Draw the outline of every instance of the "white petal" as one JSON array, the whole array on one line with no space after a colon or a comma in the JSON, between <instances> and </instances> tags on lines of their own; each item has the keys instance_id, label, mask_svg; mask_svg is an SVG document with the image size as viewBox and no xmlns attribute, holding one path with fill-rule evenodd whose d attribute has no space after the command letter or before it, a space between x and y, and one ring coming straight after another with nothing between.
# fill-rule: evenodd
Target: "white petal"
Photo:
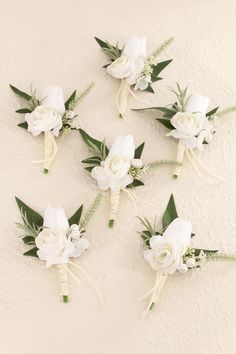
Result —
<instances>
[{"instance_id":1,"label":"white petal","mask_svg":"<svg viewBox=\"0 0 236 354\"><path fill-rule=\"evenodd\" d=\"M135 149L133 136L129 134L130 135L123 136L125 135L121 135L117 136L113 143L109 152L109 156L115 155L120 156L124 156L130 159L130 160L134 158L134 155Z\"/></svg>"},{"instance_id":2,"label":"white petal","mask_svg":"<svg viewBox=\"0 0 236 354\"><path fill-rule=\"evenodd\" d=\"M128 38L125 42L123 53L128 57L134 59L140 57L145 57L146 55L146 38L144 37L133 36L133 37Z\"/></svg>"},{"instance_id":3,"label":"white petal","mask_svg":"<svg viewBox=\"0 0 236 354\"><path fill-rule=\"evenodd\" d=\"M53 228L60 228L64 230L67 230L69 227L69 225L67 217L66 217L64 209L60 207L56 208L54 208L49 206L45 209L44 214L44 221L43 225L44 227Z\"/></svg>"},{"instance_id":4,"label":"white petal","mask_svg":"<svg viewBox=\"0 0 236 354\"><path fill-rule=\"evenodd\" d=\"M65 107L64 103L63 90L61 87L55 86L51 86L44 88L41 92L42 105L53 109L62 114L65 112Z\"/></svg>"},{"instance_id":5,"label":"white petal","mask_svg":"<svg viewBox=\"0 0 236 354\"><path fill-rule=\"evenodd\" d=\"M97 182L99 189L104 190L106 190L110 188L109 180L104 171L104 167L98 166L97 166L92 170L91 174L93 178L97 180Z\"/></svg>"},{"instance_id":6,"label":"white petal","mask_svg":"<svg viewBox=\"0 0 236 354\"><path fill-rule=\"evenodd\" d=\"M206 114L207 112L208 107L209 103L209 99L207 96L203 96L198 94L192 94L189 98L187 103L186 106L186 112L200 112Z\"/></svg>"},{"instance_id":7,"label":"white petal","mask_svg":"<svg viewBox=\"0 0 236 354\"><path fill-rule=\"evenodd\" d=\"M177 218L168 226L163 235L163 238L170 241L175 241L178 245L182 245L181 246L184 251L188 246L190 242L192 229L192 226L190 222L181 218Z\"/></svg>"},{"instance_id":8,"label":"white petal","mask_svg":"<svg viewBox=\"0 0 236 354\"><path fill-rule=\"evenodd\" d=\"M151 238L149 242L150 243L150 247L153 249L161 243L159 242L163 242L163 236L155 236L151 237Z\"/></svg>"}]
</instances>

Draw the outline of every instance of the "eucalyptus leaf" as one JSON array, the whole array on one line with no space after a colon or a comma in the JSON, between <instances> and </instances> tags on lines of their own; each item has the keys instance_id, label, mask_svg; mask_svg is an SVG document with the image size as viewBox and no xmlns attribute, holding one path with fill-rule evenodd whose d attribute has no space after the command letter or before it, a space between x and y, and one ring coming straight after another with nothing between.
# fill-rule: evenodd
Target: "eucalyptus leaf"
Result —
<instances>
[{"instance_id":1,"label":"eucalyptus leaf","mask_svg":"<svg viewBox=\"0 0 236 354\"><path fill-rule=\"evenodd\" d=\"M172 193L171 195L168 204L163 216L162 220L163 228L165 229L168 225L172 223L172 221L179 217L177 213L174 198Z\"/></svg>"},{"instance_id":2,"label":"eucalyptus leaf","mask_svg":"<svg viewBox=\"0 0 236 354\"><path fill-rule=\"evenodd\" d=\"M99 155L104 155L103 158L106 158L109 152L109 150L105 143L95 139L88 135L84 130L80 129L79 130L79 131L84 141L90 148L96 152L96 148Z\"/></svg>"},{"instance_id":3,"label":"eucalyptus leaf","mask_svg":"<svg viewBox=\"0 0 236 354\"><path fill-rule=\"evenodd\" d=\"M87 166L89 167L85 167L85 171L86 169L90 174L91 172L92 171L94 167L97 167L95 166Z\"/></svg>"},{"instance_id":4,"label":"eucalyptus leaf","mask_svg":"<svg viewBox=\"0 0 236 354\"><path fill-rule=\"evenodd\" d=\"M152 87L150 83L147 88L144 90L142 91L147 91L147 92L155 94L153 93L155 93L153 88Z\"/></svg>"},{"instance_id":5,"label":"eucalyptus leaf","mask_svg":"<svg viewBox=\"0 0 236 354\"><path fill-rule=\"evenodd\" d=\"M79 224L81 217L83 209L83 205L80 206L80 207L68 220L70 227L73 224Z\"/></svg>"},{"instance_id":6,"label":"eucalyptus leaf","mask_svg":"<svg viewBox=\"0 0 236 354\"><path fill-rule=\"evenodd\" d=\"M206 114L207 117L209 117L214 114L216 113L219 108L220 107L217 107L213 109L207 113Z\"/></svg>"},{"instance_id":7,"label":"eucalyptus leaf","mask_svg":"<svg viewBox=\"0 0 236 354\"><path fill-rule=\"evenodd\" d=\"M93 164L100 165L101 161L101 158L97 156L93 156L93 157L88 158L81 161L82 163Z\"/></svg>"},{"instance_id":8,"label":"eucalyptus leaf","mask_svg":"<svg viewBox=\"0 0 236 354\"><path fill-rule=\"evenodd\" d=\"M151 77L152 81L156 80L158 77L158 76L165 67L169 65L172 62L172 58L171 60L167 60L156 64L157 65L152 65L153 72L152 73Z\"/></svg>"}]
</instances>

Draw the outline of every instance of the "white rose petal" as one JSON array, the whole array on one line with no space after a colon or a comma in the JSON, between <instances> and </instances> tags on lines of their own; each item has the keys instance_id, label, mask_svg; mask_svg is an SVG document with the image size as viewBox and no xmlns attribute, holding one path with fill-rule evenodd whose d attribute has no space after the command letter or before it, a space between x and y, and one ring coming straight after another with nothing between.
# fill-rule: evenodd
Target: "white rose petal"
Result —
<instances>
[{"instance_id":1,"label":"white rose petal","mask_svg":"<svg viewBox=\"0 0 236 354\"><path fill-rule=\"evenodd\" d=\"M25 119L28 125L28 131L29 131L35 136L39 135L42 132L47 132L52 131L55 136L59 136L59 132L62 127L62 118L61 114L51 108L48 108L41 105L38 105L32 113L28 113L25 115Z\"/></svg>"},{"instance_id":2,"label":"white rose petal","mask_svg":"<svg viewBox=\"0 0 236 354\"><path fill-rule=\"evenodd\" d=\"M132 74L135 69L135 64L134 60L130 59L125 55L123 55L121 56L112 62L107 68L107 73L116 78L121 79L127 78L128 76Z\"/></svg>"},{"instance_id":3,"label":"white rose petal","mask_svg":"<svg viewBox=\"0 0 236 354\"><path fill-rule=\"evenodd\" d=\"M67 217L66 217L64 209L60 207L54 208L50 206L49 206L45 209L44 214L44 221L43 226L49 228L54 228L61 229L65 231L69 228L69 223Z\"/></svg>"},{"instance_id":4,"label":"white rose petal","mask_svg":"<svg viewBox=\"0 0 236 354\"><path fill-rule=\"evenodd\" d=\"M67 239L65 231L61 229L51 228L44 228L35 239L35 242L38 249L37 253L40 259L41 260L46 261L47 268L54 264L58 264L67 263L69 259L70 254L74 252L74 245Z\"/></svg>"},{"instance_id":5,"label":"white rose petal","mask_svg":"<svg viewBox=\"0 0 236 354\"><path fill-rule=\"evenodd\" d=\"M150 250L145 251L144 256L154 270L164 273L173 274L177 270L181 269L183 264L182 258L187 249L190 242L192 228L191 223L185 220L180 218L176 218L166 229L163 236L153 236L150 240Z\"/></svg>"},{"instance_id":6,"label":"white rose petal","mask_svg":"<svg viewBox=\"0 0 236 354\"><path fill-rule=\"evenodd\" d=\"M133 179L128 173L133 159L135 150L134 145L133 137L130 135L126 136L118 136L113 143L108 155L104 162L100 166L96 166L91 173L92 177L97 180L98 187L102 190L106 190L110 188L111 190L116 191L121 188L125 187L129 184L132 183Z\"/></svg>"},{"instance_id":7,"label":"white rose petal","mask_svg":"<svg viewBox=\"0 0 236 354\"><path fill-rule=\"evenodd\" d=\"M45 87L41 92L41 98L42 102L41 105L45 107L50 108L61 114L64 114L65 112L65 106L64 101L63 90L61 87L55 86L48 86L50 87Z\"/></svg>"}]
</instances>

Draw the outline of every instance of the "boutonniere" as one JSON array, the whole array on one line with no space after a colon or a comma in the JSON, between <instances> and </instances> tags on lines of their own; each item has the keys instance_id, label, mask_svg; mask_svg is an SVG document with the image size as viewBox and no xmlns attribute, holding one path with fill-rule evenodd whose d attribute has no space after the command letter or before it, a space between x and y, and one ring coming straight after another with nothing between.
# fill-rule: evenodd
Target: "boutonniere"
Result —
<instances>
[{"instance_id":1,"label":"boutonniere","mask_svg":"<svg viewBox=\"0 0 236 354\"><path fill-rule=\"evenodd\" d=\"M108 74L120 80L120 87L116 99L116 103L120 117L123 118L126 112L128 96L130 94L137 98L137 97L133 92L139 90L154 93L152 86L154 82L163 79L159 76L162 71L172 60L168 60L157 63L158 57L172 42L173 38L167 40L150 55L147 55L146 42L146 38L134 36L125 41L123 47L119 47L118 43L114 46L107 42L95 37L95 39L110 61L110 63L104 66Z\"/></svg>"},{"instance_id":2,"label":"boutonniere","mask_svg":"<svg viewBox=\"0 0 236 354\"><path fill-rule=\"evenodd\" d=\"M57 154L57 146L55 138L72 130L78 130L79 126L78 116L75 112L76 107L81 100L85 97L94 85L92 82L85 90L78 94L76 90L72 93L68 99L64 102L64 95L62 87L52 86L44 88L39 94L34 90L31 89L31 94L26 93L11 85L10 86L14 93L26 102L25 107L17 110L16 113L23 114L24 116L24 121L17 126L28 130L33 136L37 136L43 133L44 135L44 156L43 160L37 161L33 161L33 163L42 163L44 167L44 173L48 173L51 165Z\"/></svg>"},{"instance_id":3,"label":"boutonniere","mask_svg":"<svg viewBox=\"0 0 236 354\"><path fill-rule=\"evenodd\" d=\"M205 144L209 144L212 140L216 129L214 123L216 120L232 112L236 112L236 106L219 111L217 107L208 111L209 99L210 98L196 94L188 95L187 90L189 88L182 89L177 83L177 90L171 89L176 97L176 101L166 107L154 107L139 109L134 109L138 111L147 110L155 110L163 114L162 118L158 118L156 119L170 131L165 135L177 139L178 144L177 149L177 161L182 163L185 156L186 156L196 171L200 174L199 169L211 174L203 164L195 153L201 153ZM180 174L182 165L178 165L175 169L174 176L176 179ZM218 178L217 176L211 175L214 177Z\"/></svg>"},{"instance_id":4,"label":"boutonniere","mask_svg":"<svg viewBox=\"0 0 236 354\"><path fill-rule=\"evenodd\" d=\"M174 161L168 160L162 160L144 164L141 159L144 146L144 142L135 149L134 140L132 135L118 135L109 149L105 142L106 141L100 141L93 138L87 134L84 130L80 129L80 133L84 141L88 146L94 155L82 161L82 162L90 166L84 167L96 181L99 189L105 191L110 190L111 200L109 223L109 227L113 227L118 211L121 191L126 192L134 202L135 196L129 189L144 185L142 178L145 174L156 168L166 165L178 164Z\"/></svg>"},{"instance_id":5,"label":"boutonniere","mask_svg":"<svg viewBox=\"0 0 236 354\"><path fill-rule=\"evenodd\" d=\"M144 242L145 247L144 256L145 260L149 263L151 267L156 273L155 283L151 290L139 299L142 300L150 297L144 316L149 312L157 302L161 291L168 277L169 277L176 272L184 273L189 270L193 270L201 267L202 263L209 260L231 260L236 261L236 256L222 253L217 250L213 250L191 247L191 237L196 236L192 232L192 223L178 216L173 195L171 195L162 219L162 226L158 228L155 220L153 224L147 219L139 218L144 227L143 231L139 232Z\"/></svg>"},{"instance_id":6,"label":"boutonniere","mask_svg":"<svg viewBox=\"0 0 236 354\"><path fill-rule=\"evenodd\" d=\"M88 222L100 203L101 196L99 193L88 211L83 214L83 205L69 218L67 218L64 209L60 207L55 208L48 206L44 211L44 216L42 216L24 203L18 197L16 200L23 220L23 224L17 222L17 226L23 231L22 239L25 245L32 247L22 255L35 257L44 262L47 268L53 266L57 268L59 274L60 288L62 298L65 303L69 300L69 291L68 274L78 283L78 278L70 268L76 268L87 277L98 293L100 300L102 299L100 292L92 279L84 269L72 260L82 256L89 246L89 242L84 236Z\"/></svg>"}]
</instances>

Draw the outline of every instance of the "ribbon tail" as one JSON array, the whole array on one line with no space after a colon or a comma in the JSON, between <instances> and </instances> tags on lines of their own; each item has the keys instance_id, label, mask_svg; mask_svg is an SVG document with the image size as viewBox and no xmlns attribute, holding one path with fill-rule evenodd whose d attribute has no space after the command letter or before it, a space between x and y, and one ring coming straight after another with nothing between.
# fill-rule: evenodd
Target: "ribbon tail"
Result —
<instances>
[{"instance_id":1,"label":"ribbon tail","mask_svg":"<svg viewBox=\"0 0 236 354\"><path fill-rule=\"evenodd\" d=\"M202 163L192 150L190 150L191 155L192 153L193 159L194 157L196 161L205 173L209 175L211 177L219 181L220 182L224 182L224 180L220 177L216 175L211 173L207 167Z\"/></svg>"},{"instance_id":2,"label":"ribbon tail","mask_svg":"<svg viewBox=\"0 0 236 354\"><path fill-rule=\"evenodd\" d=\"M120 118L124 118L126 113L127 107L128 97L130 92L129 90L129 86L126 80L122 80L116 97L116 103Z\"/></svg>"},{"instance_id":3,"label":"ribbon tail","mask_svg":"<svg viewBox=\"0 0 236 354\"><path fill-rule=\"evenodd\" d=\"M116 219L119 208L120 198L120 188L119 190L115 192L111 191L110 198L110 212L109 223L109 227L112 228Z\"/></svg>"},{"instance_id":4,"label":"ribbon tail","mask_svg":"<svg viewBox=\"0 0 236 354\"><path fill-rule=\"evenodd\" d=\"M104 302L102 294L100 290L97 286L95 282L91 276L81 267L74 263L70 261L68 263L76 268L82 272L88 279L93 286L96 291L99 298L99 300L102 307ZM74 274L72 275L75 277L77 277Z\"/></svg>"},{"instance_id":5,"label":"ribbon tail","mask_svg":"<svg viewBox=\"0 0 236 354\"><path fill-rule=\"evenodd\" d=\"M159 298L161 291L167 279L167 274L161 273L157 273L156 276L155 283L151 293L152 293L150 300L147 307L142 316L142 318L146 317L149 312L152 308L157 302Z\"/></svg>"},{"instance_id":6,"label":"ribbon tail","mask_svg":"<svg viewBox=\"0 0 236 354\"><path fill-rule=\"evenodd\" d=\"M69 292L69 287L67 273L67 268L62 264L58 264L57 267L59 275L60 288L60 292L63 299L63 302L66 303L68 302Z\"/></svg>"},{"instance_id":7,"label":"ribbon tail","mask_svg":"<svg viewBox=\"0 0 236 354\"><path fill-rule=\"evenodd\" d=\"M186 150L186 146L183 144L181 140L179 140L177 148L177 152L176 161L180 164L178 165L177 165L174 171L174 175L173 173L174 178L178 178L179 174L180 175L182 168L181 164L182 164Z\"/></svg>"}]
</instances>

